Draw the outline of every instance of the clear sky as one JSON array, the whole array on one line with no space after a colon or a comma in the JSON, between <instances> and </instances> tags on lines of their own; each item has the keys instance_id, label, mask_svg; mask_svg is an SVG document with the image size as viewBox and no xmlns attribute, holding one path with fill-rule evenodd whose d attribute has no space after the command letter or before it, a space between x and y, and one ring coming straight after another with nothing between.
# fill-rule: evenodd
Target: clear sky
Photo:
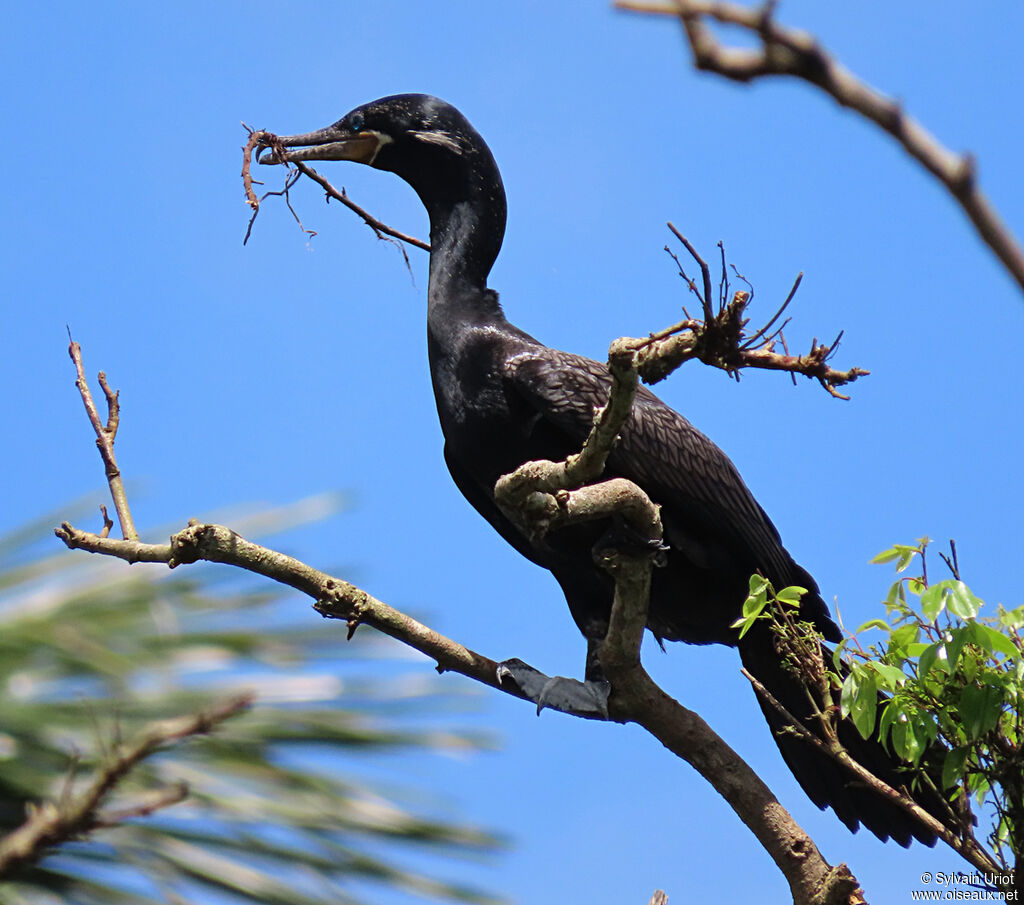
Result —
<instances>
[{"instance_id":1,"label":"clear sky","mask_svg":"<svg viewBox=\"0 0 1024 905\"><path fill-rule=\"evenodd\" d=\"M172 524L253 499L282 503L327 490L348 490L354 506L331 522L284 538L286 551L350 578L393 605L425 615L434 627L494 658L519 656L549 673L578 674L585 650L553 580L508 549L463 501L446 475L427 372L424 337L425 255L413 249L411 278L397 252L310 184L293 191L297 212L319 235L307 241L282 205L267 203L245 248L239 121L284 133L318 129L368 99L405 90L434 93L458 105L488 141L503 171L510 212L504 248L492 276L510 319L549 344L603 358L610 341L677 321L684 289L663 249L670 218L710 257L719 238L758 292L754 316L772 314L799 270L806 272L787 335L795 348L846 330L837 365L872 369L845 403L807 381L751 372L738 384L691 364L658 391L730 454L797 560L810 570L850 628L877 615L890 573L866 562L878 549L923 535L957 539L964 574L987 604L1019 604L1022 422L1017 348L1024 323L1024 300L945 195L887 137L804 86L778 82L746 88L693 72L676 23L627 15L596 2L377 2L67 3L9 5L0 42L7 136L1 210L4 507L0 527L14 526L102 485L102 471L72 383L65 324L82 344L90 372L103 368L122 393L121 465L134 484L139 525ZM517 901L642 905L657 886L679 901L785 900L785 882L729 809L692 770L633 727L593 725L485 694L477 722L505 737L502 751L462 761L425 758L404 769L479 823L504 829L515 843L510 853L465 873ZM814 31L857 73L896 96L951 148L977 154L982 185L1018 234L1024 233L1019 58L1024 8L1012 3L791 1L782 5L782 20ZM834 863L847 859L875 902L906 902L921 873L963 867L951 852L884 845L814 809L788 775L731 651L672 646L645 659L667 690L698 711L754 765ZM412 191L392 175L342 163L320 169L389 223L423 236L427 221Z\"/></svg>"}]
</instances>

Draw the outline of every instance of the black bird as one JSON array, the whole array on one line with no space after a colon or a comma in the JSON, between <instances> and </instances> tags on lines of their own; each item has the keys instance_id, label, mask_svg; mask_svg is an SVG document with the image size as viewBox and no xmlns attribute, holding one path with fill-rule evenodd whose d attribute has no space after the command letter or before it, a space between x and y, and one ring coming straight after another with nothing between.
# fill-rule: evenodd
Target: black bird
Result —
<instances>
[{"instance_id":1,"label":"black bird","mask_svg":"<svg viewBox=\"0 0 1024 905\"><path fill-rule=\"evenodd\" d=\"M580 449L596 408L606 402L610 380L606 366L583 357L549 348L508 322L487 278L501 246L506 222L506 199L499 171L487 145L458 109L432 96L406 93L363 104L321 131L281 138L289 160L352 160L397 174L414 188L429 214L431 243L427 322L430 371L445 442L444 456L454 481L471 505L522 555L553 572L592 654L606 632L612 597L612 580L594 562L592 551L602 529L569 527L534 545L494 504L495 481L530 459L560 459ZM660 639L738 647L743 664L795 715L812 725L804 690L782 667L769 632L758 624L741 641L731 624L738 618L751 575L759 571L778 588L796 584L808 589L799 611L830 642L841 639L814 580L783 548L778 532L725 454L686 420L643 387L606 467L606 477L620 476L638 483L662 509L668 562L653 575L648 628ZM807 743L778 731L784 726L776 711L760 704L784 758L810 799L822 809L829 805L853 832L861 822L879 837L908 845L912 836L933 845L935 837L880 796L851 786L849 775ZM852 725L844 724L840 735L854 757L892 786L905 784L893 761L876 740L863 741ZM539 701L598 716L601 705L595 686L562 679L560 689ZM504 670L526 690L539 690L535 671L514 660ZM922 804L942 819L944 803L925 799ZM589 655L587 679L600 679L599 667ZM272 152L262 163L283 162Z\"/></svg>"}]
</instances>

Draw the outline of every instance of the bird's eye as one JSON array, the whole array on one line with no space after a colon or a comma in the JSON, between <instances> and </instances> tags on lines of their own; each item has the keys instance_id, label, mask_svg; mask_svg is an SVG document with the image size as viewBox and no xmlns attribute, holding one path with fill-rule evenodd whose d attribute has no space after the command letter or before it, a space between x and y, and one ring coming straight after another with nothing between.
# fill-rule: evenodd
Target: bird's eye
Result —
<instances>
[{"instance_id":1,"label":"bird's eye","mask_svg":"<svg viewBox=\"0 0 1024 905\"><path fill-rule=\"evenodd\" d=\"M350 130L353 132L358 132L364 127L364 120L362 114L357 113L350 119Z\"/></svg>"}]
</instances>

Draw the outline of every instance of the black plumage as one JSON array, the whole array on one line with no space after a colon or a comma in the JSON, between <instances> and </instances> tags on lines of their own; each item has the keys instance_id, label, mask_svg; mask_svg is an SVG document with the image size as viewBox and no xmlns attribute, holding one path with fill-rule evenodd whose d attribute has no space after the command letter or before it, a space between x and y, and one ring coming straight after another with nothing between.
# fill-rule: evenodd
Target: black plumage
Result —
<instances>
[{"instance_id":1,"label":"black plumage","mask_svg":"<svg viewBox=\"0 0 1024 905\"><path fill-rule=\"evenodd\" d=\"M430 370L445 444L444 456L456 485L479 513L521 554L553 572L580 630L593 645L606 631L612 596L612 581L594 562L591 550L602 532L600 526L569 527L532 543L507 519L494 502L495 481L530 459L560 459L579 449L591 425L594 409L606 400L610 379L605 365L547 347L508 322L486 280L502 243L506 214L505 195L498 169L486 144L459 111L439 99L423 95L397 95L362 105L325 130L282 138L289 159L351 159L397 174L412 186L429 212L431 249L427 317ZM738 616L752 574L759 571L778 588L796 584L809 589L799 611L830 642L841 638L813 579L783 548L778 532L725 454L686 420L643 387L606 467L606 477L620 476L638 483L662 509L668 563L654 573L648 628L660 638L700 644L717 643L738 647L743 663L795 716L810 718L805 692L782 666L769 632L759 624L740 641L731 625ZM931 845L935 837L882 798L851 785L848 774L805 742L777 732L783 724L775 711L761 705L782 754L806 793L820 807L830 806L852 831L861 822L882 839L893 838L905 846L913 836ZM904 784L893 761L876 741L863 741L850 724L841 733L853 756L892 785ZM933 798L922 803L938 815L945 807Z\"/></svg>"}]
</instances>

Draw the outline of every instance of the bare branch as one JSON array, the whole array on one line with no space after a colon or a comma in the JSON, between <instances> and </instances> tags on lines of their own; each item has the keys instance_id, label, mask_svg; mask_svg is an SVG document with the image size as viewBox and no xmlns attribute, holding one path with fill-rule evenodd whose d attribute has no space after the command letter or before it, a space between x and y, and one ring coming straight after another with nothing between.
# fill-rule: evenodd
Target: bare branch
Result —
<instances>
[{"instance_id":1,"label":"bare branch","mask_svg":"<svg viewBox=\"0 0 1024 905\"><path fill-rule=\"evenodd\" d=\"M54 532L68 547L116 557L131 563L140 562L164 563L171 568L199 561L222 563L239 567L297 589L314 600L316 609L326 617L344 619L351 627L366 624L402 641L437 661L439 671L454 671L498 689L497 662L474 652L443 636L345 581L315 569L298 560L248 541L226 527L193 521L188 527L172 536L169 544L159 545L107 538L77 529L65 522Z\"/></svg>"},{"instance_id":2,"label":"bare branch","mask_svg":"<svg viewBox=\"0 0 1024 905\"><path fill-rule=\"evenodd\" d=\"M243 122L242 126L247 131L249 138L243 149L243 158L241 174L243 181L243 187L247 202L254 212L258 211L262 199L256 197L253 187L253 180L251 174L252 151L259 145L263 133L250 127Z\"/></svg>"},{"instance_id":3,"label":"bare branch","mask_svg":"<svg viewBox=\"0 0 1024 905\"><path fill-rule=\"evenodd\" d=\"M702 304L705 321L711 321L714 316L712 297L712 287L709 267L686 237L681 234L670 221L668 227L691 255L701 270L703 281L703 289Z\"/></svg>"},{"instance_id":4,"label":"bare branch","mask_svg":"<svg viewBox=\"0 0 1024 905\"><path fill-rule=\"evenodd\" d=\"M135 798L128 803L117 808L104 809L96 813L93 823L93 828L107 828L119 825L127 820L150 816L157 811L181 802L188 797L189 791L187 784L182 782L151 790Z\"/></svg>"},{"instance_id":5,"label":"bare branch","mask_svg":"<svg viewBox=\"0 0 1024 905\"><path fill-rule=\"evenodd\" d=\"M616 0L617 8L642 13L676 16L682 21L696 67L742 83L763 77L792 76L813 84L842 105L855 111L889 134L945 187L961 207L984 242L988 245L1020 287L1024 290L1024 249L977 185L975 158L970 153L956 154L945 147L897 102L883 95L841 65L811 34L778 25L773 18L775 4L770 2L753 8L715 0L673 0L667 3L653 3L646 0ZM762 43L757 49L727 47L719 42L705 20L710 19L747 30Z\"/></svg>"},{"instance_id":6,"label":"bare branch","mask_svg":"<svg viewBox=\"0 0 1024 905\"><path fill-rule=\"evenodd\" d=\"M192 736L208 733L225 720L249 708L252 701L251 695L243 695L218 703L195 714L151 724L127 744L118 744L106 757L94 777L80 793L65 793L57 803L48 802L32 807L25 823L0 840L0 878L17 867L38 860L51 848L97 828L112 826L130 817L141 816L182 801L188 794L187 786L182 783L153 790L130 805L112 811L101 811L100 807L107 797L137 764L161 748ZM130 544L130 540L112 542Z\"/></svg>"},{"instance_id":7,"label":"bare branch","mask_svg":"<svg viewBox=\"0 0 1024 905\"><path fill-rule=\"evenodd\" d=\"M764 338L766 343L771 341L772 336L765 337L765 334L785 311L793 299L803 279L803 272L800 272L797 276L791 289L785 300L775 314L770 318L768 322L743 343L743 348L750 348L759 340ZM835 348L835 343L830 350L830 354Z\"/></svg>"},{"instance_id":8,"label":"bare branch","mask_svg":"<svg viewBox=\"0 0 1024 905\"><path fill-rule=\"evenodd\" d=\"M123 535L126 540L137 541L138 537L131 515L123 483L114 452L114 443L119 424L119 402L118 393L110 389L104 372L99 372L98 379L106 397L108 412L107 423L103 424L87 383L79 344L72 340L69 345L69 354L75 366L77 374L76 385L97 438L96 443L104 464L106 476ZM105 530L108 534L111 523L104 507L103 512Z\"/></svg>"}]
</instances>

